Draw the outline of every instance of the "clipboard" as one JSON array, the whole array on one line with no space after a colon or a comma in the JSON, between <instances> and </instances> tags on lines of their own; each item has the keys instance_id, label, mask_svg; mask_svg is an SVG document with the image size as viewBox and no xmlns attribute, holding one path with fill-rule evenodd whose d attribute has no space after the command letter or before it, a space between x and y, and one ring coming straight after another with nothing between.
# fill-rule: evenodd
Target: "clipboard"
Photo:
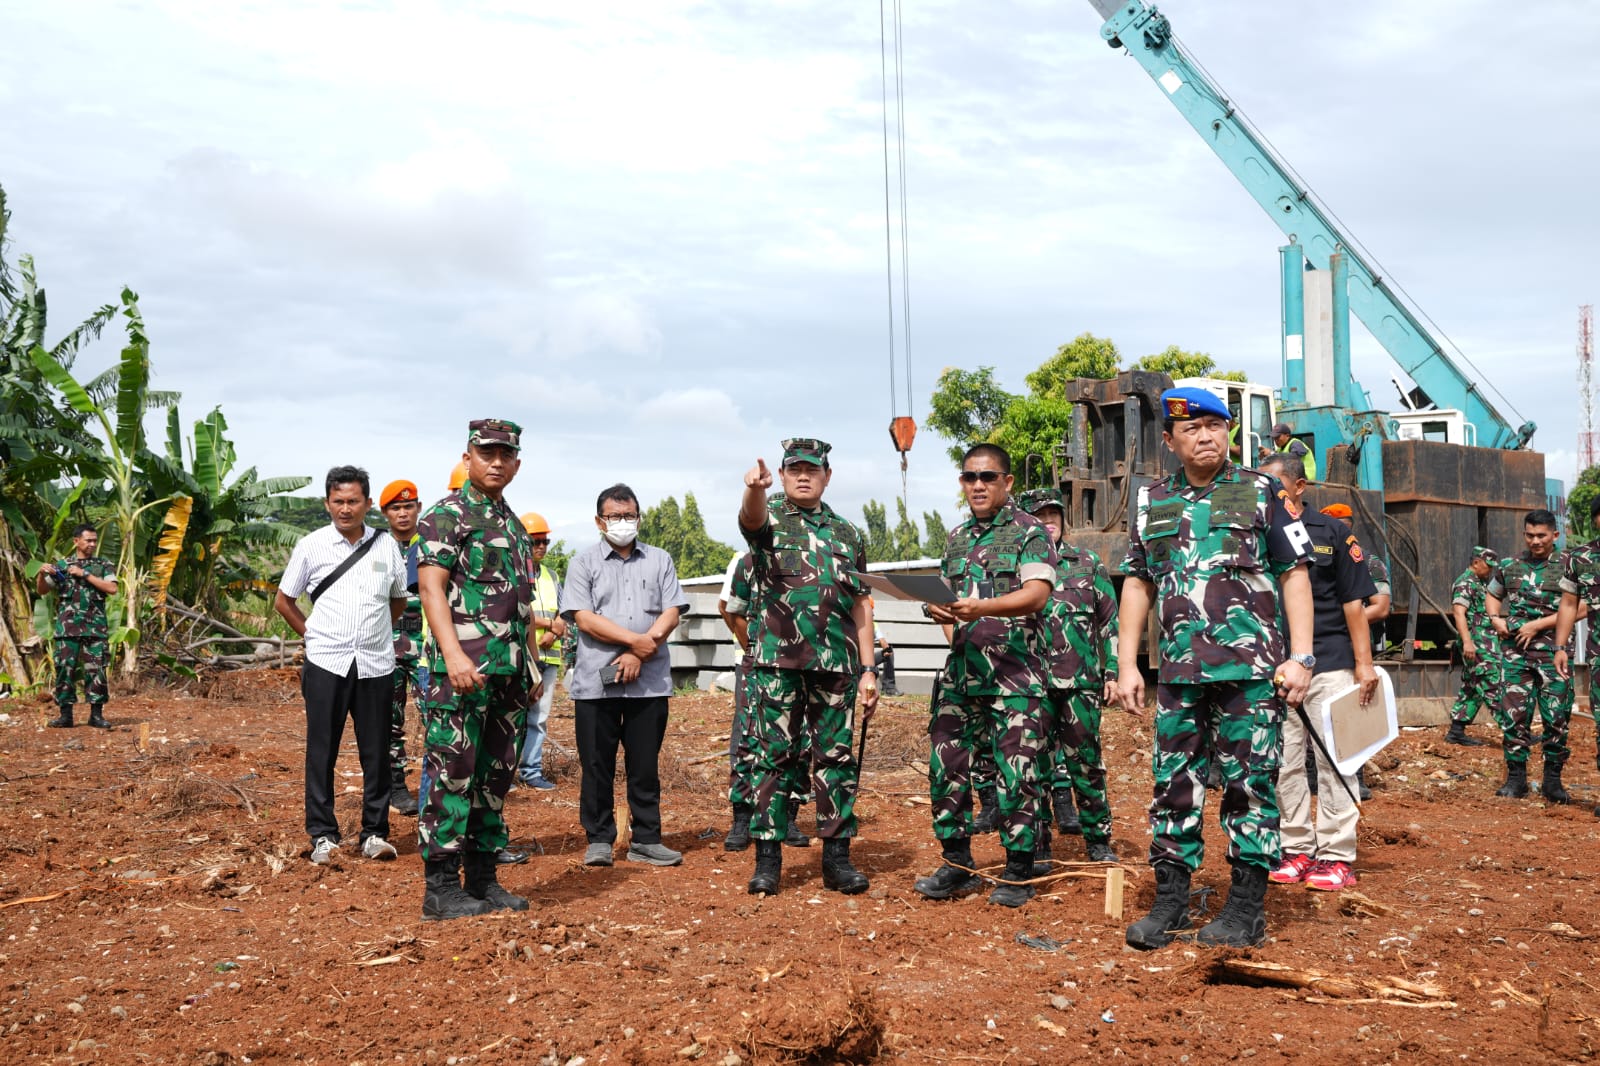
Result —
<instances>
[{"instance_id":1,"label":"clipboard","mask_svg":"<svg viewBox=\"0 0 1600 1066\"><path fill-rule=\"evenodd\" d=\"M1399 736L1397 705L1392 680L1386 670L1378 666L1379 690L1377 697L1364 709L1359 702L1359 685L1354 684L1336 693L1321 706L1319 726L1323 740L1340 774L1348 777Z\"/></svg>"},{"instance_id":2,"label":"clipboard","mask_svg":"<svg viewBox=\"0 0 1600 1066\"><path fill-rule=\"evenodd\" d=\"M858 572L856 576L871 589L891 599L926 603L943 604L954 602L958 598L946 581L938 575L910 575Z\"/></svg>"}]
</instances>

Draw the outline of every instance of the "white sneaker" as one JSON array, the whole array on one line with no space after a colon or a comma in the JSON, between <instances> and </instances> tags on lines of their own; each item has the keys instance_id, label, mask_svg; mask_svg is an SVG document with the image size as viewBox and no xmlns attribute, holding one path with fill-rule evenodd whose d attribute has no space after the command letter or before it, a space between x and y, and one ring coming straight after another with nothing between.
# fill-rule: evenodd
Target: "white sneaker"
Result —
<instances>
[{"instance_id":1,"label":"white sneaker","mask_svg":"<svg viewBox=\"0 0 1600 1066\"><path fill-rule=\"evenodd\" d=\"M397 849L382 837L374 835L367 838L362 847L362 853L365 858L387 861L395 859L397 855Z\"/></svg>"},{"instance_id":2,"label":"white sneaker","mask_svg":"<svg viewBox=\"0 0 1600 1066\"><path fill-rule=\"evenodd\" d=\"M323 836L315 838L309 858L310 862L317 865L330 865L334 858L334 853L339 850L339 844L330 837Z\"/></svg>"}]
</instances>

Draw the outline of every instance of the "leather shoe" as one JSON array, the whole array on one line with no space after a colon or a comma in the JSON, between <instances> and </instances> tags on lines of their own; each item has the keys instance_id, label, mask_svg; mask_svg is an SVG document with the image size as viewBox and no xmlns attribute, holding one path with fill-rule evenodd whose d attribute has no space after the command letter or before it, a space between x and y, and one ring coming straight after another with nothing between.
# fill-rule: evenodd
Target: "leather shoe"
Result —
<instances>
[{"instance_id":1,"label":"leather shoe","mask_svg":"<svg viewBox=\"0 0 1600 1066\"><path fill-rule=\"evenodd\" d=\"M527 862L529 858L529 852L524 850L505 848L498 850L495 854L495 861L497 865L519 865Z\"/></svg>"}]
</instances>

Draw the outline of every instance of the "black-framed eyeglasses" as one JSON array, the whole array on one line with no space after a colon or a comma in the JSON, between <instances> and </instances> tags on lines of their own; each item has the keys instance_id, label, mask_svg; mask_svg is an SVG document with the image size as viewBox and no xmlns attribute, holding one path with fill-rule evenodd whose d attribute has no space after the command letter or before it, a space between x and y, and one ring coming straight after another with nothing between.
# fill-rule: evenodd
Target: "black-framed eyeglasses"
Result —
<instances>
[{"instance_id":1,"label":"black-framed eyeglasses","mask_svg":"<svg viewBox=\"0 0 1600 1066\"><path fill-rule=\"evenodd\" d=\"M549 538L531 538L532 545L536 547L547 547L550 543Z\"/></svg>"},{"instance_id":2,"label":"black-framed eyeglasses","mask_svg":"<svg viewBox=\"0 0 1600 1066\"><path fill-rule=\"evenodd\" d=\"M637 522L640 516L636 513L629 514L610 514L601 516L602 521L608 524L613 522L624 521Z\"/></svg>"},{"instance_id":3,"label":"black-framed eyeglasses","mask_svg":"<svg viewBox=\"0 0 1600 1066\"><path fill-rule=\"evenodd\" d=\"M1003 475L997 471L991 470L983 470L981 471L961 471L960 476L961 483L969 485L980 481L986 484L996 483Z\"/></svg>"}]
</instances>

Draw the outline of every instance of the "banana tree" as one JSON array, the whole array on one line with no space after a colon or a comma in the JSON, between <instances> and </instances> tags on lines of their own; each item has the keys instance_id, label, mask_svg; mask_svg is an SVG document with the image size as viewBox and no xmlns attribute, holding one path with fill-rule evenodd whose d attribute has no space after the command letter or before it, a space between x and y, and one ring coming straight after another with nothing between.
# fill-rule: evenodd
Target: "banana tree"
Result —
<instances>
[{"instance_id":1,"label":"banana tree","mask_svg":"<svg viewBox=\"0 0 1600 1066\"><path fill-rule=\"evenodd\" d=\"M177 401L177 394L151 390L149 342L135 292L124 287L119 312L125 320L127 342L112 373L95 380L111 403L99 401L53 353L37 345L28 351L32 363L42 377L61 394L69 407L98 425L104 438L100 455L83 457L78 462L80 477L109 486L109 511L112 527L106 539L116 545L120 624L113 630L113 642L122 648L122 673L129 678L137 674L137 649L143 575L138 567L142 520L148 513L171 502L172 495L147 500L138 472L139 460L146 451L143 419L151 406L169 406Z\"/></svg>"}]
</instances>

